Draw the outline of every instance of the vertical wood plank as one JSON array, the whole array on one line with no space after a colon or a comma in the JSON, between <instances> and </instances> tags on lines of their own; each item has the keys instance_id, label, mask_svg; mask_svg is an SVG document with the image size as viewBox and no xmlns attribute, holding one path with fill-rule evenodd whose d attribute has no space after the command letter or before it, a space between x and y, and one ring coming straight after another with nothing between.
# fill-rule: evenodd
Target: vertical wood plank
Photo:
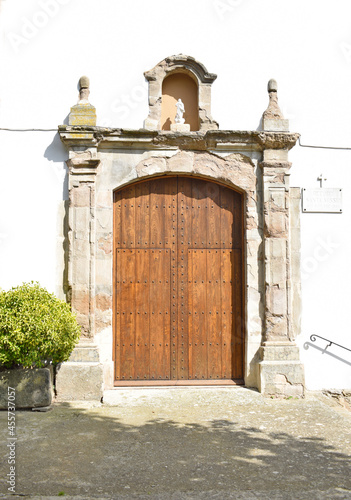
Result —
<instances>
[{"instance_id":1,"label":"vertical wood plank","mask_svg":"<svg viewBox=\"0 0 351 500\"><path fill-rule=\"evenodd\" d=\"M164 250L158 249L152 249L150 253L150 330L150 377L152 380L163 379L169 379L170 375L170 357L169 350L170 328L169 316L170 290L169 281L170 259L170 254Z\"/></svg>"},{"instance_id":2,"label":"vertical wood plank","mask_svg":"<svg viewBox=\"0 0 351 500\"><path fill-rule=\"evenodd\" d=\"M191 248L206 248L207 234L207 211L205 207L207 206L207 197L205 183L205 181L193 180L192 185L192 231L192 235Z\"/></svg>"},{"instance_id":3,"label":"vertical wood plank","mask_svg":"<svg viewBox=\"0 0 351 500\"><path fill-rule=\"evenodd\" d=\"M163 337L161 338L162 348L160 349L161 367L161 377L169 380L171 377L171 346L172 342L171 333L171 280L170 272L171 268L171 249L167 249L162 251L162 256L163 260L162 267L160 270L160 282L161 280L160 293L162 298L162 302L160 301L159 313L160 313L162 320L162 325Z\"/></svg>"},{"instance_id":4,"label":"vertical wood plank","mask_svg":"<svg viewBox=\"0 0 351 500\"><path fill-rule=\"evenodd\" d=\"M165 179L157 179L159 180L150 181L150 248L163 248L165 222L164 217L164 211L163 207L165 203L164 189L165 183Z\"/></svg>"},{"instance_id":5,"label":"vertical wood plank","mask_svg":"<svg viewBox=\"0 0 351 500\"><path fill-rule=\"evenodd\" d=\"M234 269L233 276L233 282L232 286L233 290L233 328L234 332L233 339L233 351L232 355L233 363L233 377L238 379L243 378L243 340L244 342L243 323L242 298L242 266L241 251L236 249L233 252L233 265Z\"/></svg>"},{"instance_id":6,"label":"vertical wood plank","mask_svg":"<svg viewBox=\"0 0 351 500\"><path fill-rule=\"evenodd\" d=\"M178 255L177 259L178 265L178 305L177 309L178 313L177 324L178 328L177 343L177 379L186 381L189 377L189 352L190 348L189 343L188 327L189 315L188 292L189 285L188 268L188 249L191 237L191 179L183 178L178 178L178 185Z\"/></svg>"},{"instance_id":7,"label":"vertical wood plank","mask_svg":"<svg viewBox=\"0 0 351 500\"><path fill-rule=\"evenodd\" d=\"M121 286L120 282L121 278L121 272L120 255L121 249L115 249L114 266L114 312L113 316L114 318L113 326L114 328L114 357L115 377L115 381L120 379L121 347L120 345L121 341L121 327L120 323L121 303Z\"/></svg>"},{"instance_id":8,"label":"vertical wood plank","mask_svg":"<svg viewBox=\"0 0 351 500\"><path fill-rule=\"evenodd\" d=\"M193 277L193 250L188 248L188 284L187 288L188 300L188 312L187 316L188 320L188 375L189 379L195 379L194 363L194 359L193 352L195 339L194 336L194 328L193 315L194 311L193 300L193 290L194 286Z\"/></svg>"},{"instance_id":9,"label":"vertical wood plank","mask_svg":"<svg viewBox=\"0 0 351 500\"><path fill-rule=\"evenodd\" d=\"M135 270L136 270L135 299L135 380L149 380L150 376L150 332L149 295L149 257L150 251L143 249L136 249L136 261Z\"/></svg>"},{"instance_id":10,"label":"vertical wood plank","mask_svg":"<svg viewBox=\"0 0 351 500\"><path fill-rule=\"evenodd\" d=\"M179 301L178 294L178 217L178 179L173 177L172 182L171 196L170 200L171 204L171 224L170 257L170 309L170 376L172 380L177 380L178 376L177 370L178 356L178 305Z\"/></svg>"},{"instance_id":11,"label":"vertical wood plank","mask_svg":"<svg viewBox=\"0 0 351 500\"><path fill-rule=\"evenodd\" d=\"M135 234L136 248L142 248L149 249L150 225L150 184L142 182L135 185Z\"/></svg>"},{"instance_id":12,"label":"vertical wood plank","mask_svg":"<svg viewBox=\"0 0 351 500\"><path fill-rule=\"evenodd\" d=\"M136 210L135 203L135 185L131 185L123 191L123 197L121 201L123 213L122 236L121 248L135 248L136 244L135 237L135 214Z\"/></svg>"},{"instance_id":13,"label":"vertical wood plank","mask_svg":"<svg viewBox=\"0 0 351 500\"><path fill-rule=\"evenodd\" d=\"M226 188L222 188L220 196L220 204L221 208L220 212L221 230L221 248L233 248L234 213L233 215L234 208L234 192Z\"/></svg>"},{"instance_id":14,"label":"vertical wood plank","mask_svg":"<svg viewBox=\"0 0 351 500\"><path fill-rule=\"evenodd\" d=\"M220 284L221 278L221 257L220 250L216 249L206 249L207 257L207 274L206 278L207 298L207 322L208 368L208 379L222 378L222 358L221 354L222 350L221 312L221 288Z\"/></svg>"},{"instance_id":15,"label":"vertical wood plank","mask_svg":"<svg viewBox=\"0 0 351 500\"><path fill-rule=\"evenodd\" d=\"M177 179L173 177L164 180L163 208L164 228L163 248L172 248L172 244L176 239L176 225L173 225L174 213L176 206L177 183Z\"/></svg>"},{"instance_id":16,"label":"vertical wood plank","mask_svg":"<svg viewBox=\"0 0 351 500\"><path fill-rule=\"evenodd\" d=\"M220 215L221 211L220 206L220 186L214 183L208 182L206 184L206 191L207 193L205 209L207 214L206 216L207 224L207 235L206 248L221 248L221 219Z\"/></svg>"},{"instance_id":17,"label":"vertical wood plank","mask_svg":"<svg viewBox=\"0 0 351 500\"><path fill-rule=\"evenodd\" d=\"M120 376L120 321L119 310L120 306L119 302L120 292L120 275L118 255L121 242L122 213L121 200L122 196L120 191L116 191L113 196L114 206L113 229L113 256L114 254L113 263L113 333L113 355L115 375L115 380L119 380Z\"/></svg>"},{"instance_id":18,"label":"vertical wood plank","mask_svg":"<svg viewBox=\"0 0 351 500\"><path fill-rule=\"evenodd\" d=\"M121 282L120 299L120 320L121 342L121 360L120 364L121 368L121 379L126 380L134 380L135 346L135 250L131 249L122 249L120 255Z\"/></svg>"},{"instance_id":19,"label":"vertical wood plank","mask_svg":"<svg viewBox=\"0 0 351 500\"><path fill-rule=\"evenodd\" d=\"M123 215L122 204L122 195L121 191L118 191L114 193L114 248L121 248L122 234L122 219Z\"/></svg>"},{"instance_id":20,"label":"vertical wood plank","mask_svg":"<svg viewBox=\"0 0 351 500\"><path fill-rule=\"evenodd\" d=\"M231 379L232 377L233 330L233 303L232 284L231 282L233 270L233 266L232 251L228 249L221 249L221 319L222 341L222 379Z\"/></svg>"},{"instance_id":21,"label":"vertical wood plank","mask_svg":"<svg viewBox=\"0 0 351 500\"><path fill-rule=\"evenodd\" d=\"M206 287L206 257L207 251L203 249L193 250L192 260L193 258L193 266L192 270L193 276L193 285L192 289L193 301L192 323L193 333L193 350L192 354L193 372L195 379L207 379L208 374L207 369L207 319L208 315Z\"/></svg>"},{"instance_id":22,"label":"vertical wood plank","mask_svg":"<svg viewBox=\"0 0 351 500\"><path fill-rule=\"evenodd\" d=\"M233 191L232 201L233 199L233 206L232 210L233 216L233 248L242 249L243 221L243 198L237 193Z\"/></svg>"}]
</instances>

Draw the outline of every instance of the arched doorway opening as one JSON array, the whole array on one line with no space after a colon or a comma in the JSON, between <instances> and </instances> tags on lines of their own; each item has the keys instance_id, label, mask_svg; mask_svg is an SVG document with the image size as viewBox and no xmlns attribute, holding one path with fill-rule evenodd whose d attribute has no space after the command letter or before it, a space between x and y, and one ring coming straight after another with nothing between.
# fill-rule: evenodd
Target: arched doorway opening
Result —
<instances>
[{"instance_id":1,"label":"arched doorway opening","mask_svg":"<svg viewBox=\"0 0 351 500\"><path fill-rule=\"evenodd\" d=\"M244 375L243 252L243 195L225 186L203 179L192 177L168 176L154 178L127 186L114 192L114 341L115 385L145 384L242 383Z\"/></svg>"}]
</instances>

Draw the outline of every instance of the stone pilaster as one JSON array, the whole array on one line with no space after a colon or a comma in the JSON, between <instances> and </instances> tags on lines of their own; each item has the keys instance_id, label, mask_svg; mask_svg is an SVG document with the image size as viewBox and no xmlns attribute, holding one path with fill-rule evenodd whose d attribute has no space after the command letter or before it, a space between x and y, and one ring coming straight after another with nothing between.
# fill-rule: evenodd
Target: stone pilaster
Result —
<instances>
[{"instance_id":1,"label":"stone pilaster","mask_svg":"<svg viewBox=\"0 0 351 500\"><path fill-rule=\"evenodd\" d=\"M95 274L96 230L95 226L96 216L96 194L95 183L97 171L100 161L97 157L97 148L88 148L84 151L78 152L70 151L67 163L69 170L69 200L68 229L69 248L68 259L68 285L72 310L76 313L78 321L82 328L81 337L69 360L58 367L56 378L57 401L84 400L100 400L103 394L103 367L99 359L99 348L94 344L95 324Z\"/></svg>"},{"instance_id":2,"label":"stone pilaster","mask_svg":"<svg viewBox=\"0 0 351 500\"><path fill-rule=\"evenodd\" d=\"M304 396L304 376L303 367L299 360L299 349L294 343L292 298L291 275L290 209L289 171L291 164L286 161L263 161L261 165L263 178L263 208L264 230L264 278L265 300L263 340L260 350L260 391L266 395L289 396Z\"/></svg>"},{"instance_id":3,"label":"stone pilaster","mask_svg":"<svg viewBox=\"0 0 351 500\"><path fill-rule=\"evenodd\" d=\"M96 241L95 216L96 208L95 181L98 166L100 162L97 158L96 148L91 148L83 152L70 152L70 158L67 162L69 169L69 214L68 218L69 228L68 238L70 243L68 261L68 284L70 292L72 309L76 312L78 320L82 327L82 338L92 339L94 335L94 315L95 277L95 251Z\"/></svg>"},{"instance_id":4,"label":"stone pilaster","mask_svg":"<svg viewBox=\"0 0 351 500\"><path fill-rule=\"evenodd\" d=\"M271 147L263 151L263 160L260 165L262 170L263 188L264 275L265 306L264 311L264 325L260 355L261 360L259 364L259 390L266 395L287 396L304 396L304 373L303 366L299 360L299 350L294 341L294 327L297 323L294 319L294 313L292 296L291 253L291 230L289 172L291 165L288 161L288 150ZM284 119L278 105L277 90L277 83L272 79L268 85L269 99L269 105L263 116L262 122L266 132L288 130L288 121Z\"/></svg>"},{"instance_id":5,"label":"stone pilaster","mask_svg":"<svg viewBox=\"0 0 351 500\"><path fill-rule=\"evenodd\" d=\"M76 313L78 321L82 329L81 337L69 360L58 367L56 377L57 401L84 400L101 400L103 393L103 366L100 362L99 349L94 343L95 327L95 294L96 238L96 177L100 162L97 152L96 141L88 134L80 134L82 143L78 146L70 148L67 164L69 171L68 246L68 293L72 309ZM89 126L96 125L96 117L95 108L88 103L89 89L89 81L88 77L82 77L79 82L80 91L78 104L72 107L69 117L69 125Z\"/></svg>"}]
</instances>

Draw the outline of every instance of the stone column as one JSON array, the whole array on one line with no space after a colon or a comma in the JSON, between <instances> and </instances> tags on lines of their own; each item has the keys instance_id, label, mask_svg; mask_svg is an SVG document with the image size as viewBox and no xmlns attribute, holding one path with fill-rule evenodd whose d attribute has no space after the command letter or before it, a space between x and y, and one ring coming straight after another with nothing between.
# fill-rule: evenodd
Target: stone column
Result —
<instances>
[{"instance_id":1,"label":"stone column","mask_svg":"<svg viewBox=\"0 0 351 500\"><path fill-rule=\"evenodd\" d=\"M295 332L293 326L297 324L293 317L295 312L292 308L291 255L290 202L289 173L291 165L288 161L288 150L273 141L264 151L261 164L263 183L264 265L264 286L265 294L264 323L262 343L260 350L259 377L260 391L266 395L287 396L304 396L304 372L303 367L299 360L299 350L294 341ZM277 86L275 80L270 80L268 87L270 103L263 116L262 122L264 131L284 133L288 131L288 121L284 119L277 102Z\"/></svg>"}]
</instances>

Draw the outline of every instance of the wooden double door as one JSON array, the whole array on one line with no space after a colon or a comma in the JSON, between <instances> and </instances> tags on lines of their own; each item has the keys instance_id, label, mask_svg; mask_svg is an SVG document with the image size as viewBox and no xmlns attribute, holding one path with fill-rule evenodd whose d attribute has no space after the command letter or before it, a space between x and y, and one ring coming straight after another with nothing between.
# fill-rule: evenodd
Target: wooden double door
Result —
<instances>
[{"instance_id":1,"label":"wooden double door","mask_svg":"<svg viewBox=\"0 0 351 500\"><path fill-rule=\"evenodd\" d=\"M220 383L232 381L240 382L243 378L243 303L242 282L243 220L242 195L222 185L193 177L164 177L133 184L114 193L114 353L116 385L175 383Z\"/></svg>"}]
</instances>

